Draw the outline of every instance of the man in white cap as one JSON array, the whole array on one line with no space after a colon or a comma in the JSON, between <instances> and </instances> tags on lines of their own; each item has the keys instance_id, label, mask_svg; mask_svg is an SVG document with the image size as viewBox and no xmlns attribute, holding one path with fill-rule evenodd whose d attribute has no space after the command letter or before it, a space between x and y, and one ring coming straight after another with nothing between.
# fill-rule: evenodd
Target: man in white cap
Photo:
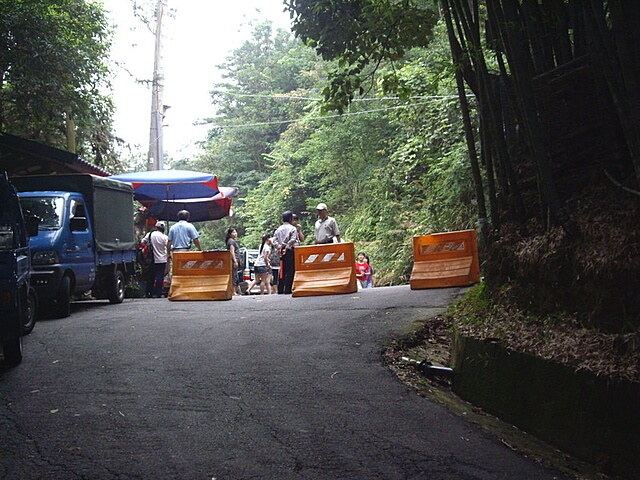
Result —
<instances>
[{"instance_id":1,"label":"man in white cap","mask_svg":"<svg viewBox=\"0 0 640 480\"><path fill-rule=\"evenodd\" d=\"M337 223L333 217L328 216L327 209L327 205L324 203L319 203L316 208L318 219L315 224L314 235L314 244L323 244L337 242L341 241L339 229Z\"/></svg>"}]
</instances>

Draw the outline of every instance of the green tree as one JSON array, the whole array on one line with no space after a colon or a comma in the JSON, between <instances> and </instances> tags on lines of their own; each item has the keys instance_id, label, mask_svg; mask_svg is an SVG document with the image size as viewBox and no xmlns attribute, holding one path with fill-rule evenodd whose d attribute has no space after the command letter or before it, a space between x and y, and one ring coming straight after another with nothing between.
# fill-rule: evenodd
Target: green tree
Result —
<instances>
[{"instance_id":1,"label":"green tree","mask_svg":"<svg viewBox=\"0 0 640 480\"><path fill-rule=\"evenodd\" d=\"M232 225L239 229L239 234L244 235L244 202L247 196L271 174L270 167L265 160L292 119L300 118L309 102L305 99L313 82L313 72L318 61L313 51L292 38L291 34L283 30L274 31L269 21L256 26L252 33L252 38L230 54L226 62L219 67L224 71L225 82L215 85L212 91L213 102L217 115L209 121L212 125L205 143L205 152L189 164L192 168L216 173L222 185L237 186L240 192L235 204L236 217L219 222L218 236L223 236L223 230Z\"/></svg>"},{"instance_id":2,"label":"green tree","mask_svg":"<svg viewBox=\"0 0 640 480\"><path fill-rule=\"evenodd\" d=\"M240 187L244 195L267 176L264 162L264 155L269 152L286 126L286 121L300 113L302 104L282 97L285 93L290 96L305 87L305 79L302 73L304 64L314 63L313 53L302 49L298 41L293 40L288 32L281 30L274 33L270 21L256 26L252 38L230 54L225 64L219 66L224 72L226 82L214 86L212 96L217 116L211 119L212 126L207 143L205 155L198 159L198 164L208 167L227 183Z\"/></svg>"},{"instance_id":3,"label":"green tree","mask_svg":"<svg viewBox=\"0 0 640 480\"><path fill-rule=\"evenodd\" d=\"M84 0L0 0L0 129L57 147L74 151L102 167L110 167L117 161L111 152L113 140L111 119L113 107L109 98L103 93L108 85L109 72L107 62L110 45L110 33L102 4Z\"/></svg>"},{"instance_id":4,"label":"green tree","mask_svg":"<svg viewBox=\"0 0 640 480\"><path fill-rule=\"evenodd\" d=\"M373 88L372 76L381 64L395 62L402 59L410 48L429 45L430 32L437 19L437 10L431 2L408 0L399 2L392 0L347 0L339 2L320 0L286 0L285 3L293 17L293 30L296 35L313 48L326 60L336 60L335 68L329 73L329 85L324 88L325 109L342 112L357 94L363 94Z\"/></svg>"},{"instance_id":5,"label":"green tree","mask_svg":"<svg viewBox=\"0 0 640 480\"><path fill-rule=\"evenodd\" d=\"M218 107L217 127L212 127L205 155L190 164L218 173L222 184L244 181L248 187L235 203L236 217L200 227L203 235L220 248L225 228L232 226L240 229L242 244L258 246L260 235L276 228L283 210L290 209L300 214L305 231L311 241L316 205L320 200L329 204L346 237L370 253L378 268L378 278L389 285L406 281L410 265L411 234L466 227L473 223L472 184L465 155L459 108L451 95L455 90L445 28L437 25L438 40L429 48L411 49L404 58L369 66L362 72L372 81L367 98L354 99L341 116L324 113L319 93L325 88L327 75L339 62L319 60L311 48L294 42L292 47L273 50L268 29L257 29L252 40L233 53L224 67L227 81L223 89L218 85L214 94ZM259 134L264 129L272 135L267 145ZM394 88L402 95L387 95Z\"/></svg>"},{"instance_id":6,"label":"green tree","mask_svg":"<svg viewBox=\"0 0 640 480\"><path fill-rule=\"evenodd\" d=\"M318 106L303 119L290 125L268 156L272 173L247 199L244 211L248 221L247 237L253 238L266 231L284 209L291 209L303 214L304 229L310 234L315 218L314 207L320 200L330 204L346 236L371 253L376 261L382 278L389 283L405 282L410 264L410 235L432 231L465 228L473 224L472 184L464 147L459 108L451 95L453 88L445 73L452 69L443 28L439 28L441 37L437 49L417 49L403 62L379 67L380 85L389 80L392 71L406 98L387 97L384 86L377 87L369 97L354 101L343 116L321 116Z\"/></svg>"}]
</instances>

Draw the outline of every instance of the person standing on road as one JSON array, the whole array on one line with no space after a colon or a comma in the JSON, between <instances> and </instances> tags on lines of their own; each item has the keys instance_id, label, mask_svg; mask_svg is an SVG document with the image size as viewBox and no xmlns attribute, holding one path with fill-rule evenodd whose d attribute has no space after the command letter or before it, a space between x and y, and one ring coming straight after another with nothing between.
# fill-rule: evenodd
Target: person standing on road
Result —
<instances>
[{"instance_id":1,"label":"person standing on road","mask_svg":"<svg viewBox=\"0 0 640 480\"><path fill-rule=\"evenodd\" d=\"M367 278L370 273L370 267L366 259L366 254L363 252L359 252L355 263L356 279L358 280L360 288L367 288Z\"/></svg>"},{"instance_id":2,"label":"person standing on road","mask_svg":"<svg viewBox=\"0 0 640 480\"><path fill-rule=\"evenodd\" d=\"M271 293L270 276L271 278L271 267L270 260L272 249L272 237L269 233L262 236L262 241L258 256L254 264L254 280L249 285L247 289L247 294L250 294L251 289L257 284L259 283L260 289L260 294L262 295Z\"/></svg>"},{"instance_id":3,"label":"person standing on road","mask_svg":"<svg viewBox=\"0 0 640 480\"><path fill-rule=\"evenodd\" d=\"M315 224L314 235L314 244L324 244L336 242L341 242L340 232L337 223L333 217L328 216L327 209L327 205L324 203L319 203L316 208L318 218Z\"/></svg>"},{"instance_id":4,"label":"person standing on road","mask_svg":"<svg viewBox=\"0 0 640 480\"><path fill-rule=\"evenodd\" d=\"M244 264L241 257L240 247L237 241L238 234L235 228L232 227L227 230L225 241L227 249L230 252L233 265L233 272L232 279L234 287L234 295L241 295L241 290L240 286L241 276L243 272Z\"/></svg>"},{"instance_id":5,"label":"person standing on road","mask_svg":"<svg viewBox=\"0 0 640 480\"><path fill-rule=\"evenodd\" d=\"M151 296L158 299L162 296L162 292L164 277L168 272L168 252L167 248L168 242L168 237L164 234L165 230L165 225L161 222L157 222L154 231L150 232L148 238L154 257L154 264L150 266L151 273L147 287L147 296Z\"/></svg>"},{"instance_id":6,"label":"person standing on road","mask_svg":"<svg viewBox=\"0 0 640 480\"><path fill-rule=\"evenodd\" d=\"M190 214L187 210L182 210L178 212L178 217L179 221L170 228L168 238L168 251L188 251L191 247L192 243L195 244L198 250L202 250L199 239L199 235L195 227L189 222Z\"/></svg>"},{"instance_id":7,"label":"person standing on road","mask_svg":"<svg viewBox=\"0 0 640 480\"><path fill-rule=\"evenodd\" d=\"M282 225L277 228L273 236L273 245L278 250L281 262L280 271L280 278L278 284L278 294L291 294L293 281L295 272L295 266L294 247L300 244L297 228L292 224L293 218L293 211L287 210L282 215Z\"/></svg>"},{"instance_id":8,"label":"person standing on road","mask_svg":"<svg viewBox=\"0 0 640 480\"><path fill-rule=\"evenodd\" d=\"M280 259L278 250L274 247L272 242L271 254L270 258L271 272L270 280L271 294L278 294L278 287L280 272Z\"/></svg>"},{"instance_id":9,"label":"person standing on road","mask_svg":"<svg viewBox=\"0 0 640 480\"><path fill-rule=\"evenodd\" d=\"M365 253L365 258L364 256L365 261L369 266L369 273L366 278L366 288L373 288L373 276L375 272L373 267L371 266L369 257Z\"/></svg>"}]
</instances>

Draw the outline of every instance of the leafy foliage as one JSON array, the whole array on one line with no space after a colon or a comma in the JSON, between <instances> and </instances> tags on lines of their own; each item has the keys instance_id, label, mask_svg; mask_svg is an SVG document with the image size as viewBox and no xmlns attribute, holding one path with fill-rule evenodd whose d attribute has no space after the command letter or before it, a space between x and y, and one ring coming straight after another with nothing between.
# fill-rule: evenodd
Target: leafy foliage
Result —
<instances>
[{"instance_id":1,"label":"leafy foliage","mask_svg":"<svg viewBox=\"0 0 640 480\"><path fill-rule=\"evenodd\" d=\"M0 0L0 129L63 149L67 148L69 134L67 126L76 134L77 152L102 167L112 166L117 159L110 153L113 140L111 128L112 105L110 99L102 93L108 84L109 71L106 61L110 44L110 34L102 4L84 0Z\"/></svg>"},{"instance_id":2,"label":"leafy foliage","mask_svg":"<svg viewBox=\"0 0 640 480\"><path fill-rule=\"evenodd\" d=\"M329 76L329 85L323 89L325 100L324 109L337 109L341 114L356 94L363 94L371 88L366 88L366 79L372 72L366 68L373 63L375 69L383 62L393 62L402 58L410 48L428 45L430 30L435 23L436 13L434 6L429 3L407 0L400 2L389 0L350 0L344 1L286 0L286 4L294 18L293 27L294 33L320 54L324 60L337 60L337 65Z\"/></svg>"},{"instance_id":3,"label":"leafy foliage","mask_svg":"<svg viewBox=\"0 0 640 480\"><path fill-rule=\"evenodd\" d=\"M251 39L230 54L225 64L219 66L224 72L225 82L214 86L212 97L218 115L210 120L212 124L205 147L205 152L189 164L189 168L215 172L223 184L237 186L240 192L235 204L236 217L206 228L212 229L211 238L224 238L224 231L230 226L237 228L241 238L244 234L245 226L244 218L245 202L255 188L267 179L271 172L268 156L291 121L303 116L308 102L304 98L317 75L315 71L318 61L313 52L292 38L288 32L281 30L275 32L269 22L255 26Z\"/></svg>"},{"instance_id":4,"label":"leafy foliage","mask_svg":"<svg viewBox=\"0 0 640 480\"><path fill-rule=\"evenodd\" d=\"M369 254L375 267L378 285L407 282L411 264L411 236L431 231L463 228L473 223L473 190L463 142L459 108L452 97L451 64L442 25L436 26L433 48L412 49L403 61L384 62L377 66L376 76L370 68L372 87L366 98L355 99L342 116L326 115L319 94L326 85L327 75L340 61L321 61L309 47L276 35L266 25L257 28L252 39L230 56L225 68L227 84L217 86L212 95L219 111L210 132L205 155L191 163L197 168L217 172L222 184L241 186L242 196L235 208L236 215L213 226L202 226L208 245L220 245L226 228L234 225L241 234L241 242L250 247L258 246L262 233L273 231L279 224L281 212L291 209L299 214L308 243L312 241L316 203L325 202L338 221L344 237ZM388 96L392 84L402 95Z\"/></svg>"}]
</instances>

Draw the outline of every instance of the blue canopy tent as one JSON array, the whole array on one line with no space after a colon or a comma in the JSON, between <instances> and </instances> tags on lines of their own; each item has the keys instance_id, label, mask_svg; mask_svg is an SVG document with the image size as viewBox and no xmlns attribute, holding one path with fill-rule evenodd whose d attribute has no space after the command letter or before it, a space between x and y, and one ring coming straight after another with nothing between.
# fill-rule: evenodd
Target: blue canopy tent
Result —
<instances>
[{"instance_id":1,"label":"blue canopy tent","mask_svg":"<svg viewBox=\"0 0 640 480\"><path fill-rule=\"evenodd\" d=\"M190 220L196 222L219 219L229 215L233 198L237 193L237 188L231 187L219 187L220 193L213 197L206 199L201 198L148 202L140 202L149 209L149 213L155 218L159 220L177 220L177 215L180 210L188 210L190 213Z\"/></svg>"},{"instance_id":2,"label":"blue canopy tent","mask_svg":"<svg viewBox=\"0 0 640 480\"><path fill-rule=\"evenodd\" d=\"M190 212L192 221L203 221L219 219L229 215L233 196L237 195L237 189L230 187L219 187L216 175L206 173L182 170L158 170L116 175L109 177L121 181L131 183L134 189L134 198L144 205L157 220L177 221L177 211L185 209Z\"/></svg>"}]
</instances>

